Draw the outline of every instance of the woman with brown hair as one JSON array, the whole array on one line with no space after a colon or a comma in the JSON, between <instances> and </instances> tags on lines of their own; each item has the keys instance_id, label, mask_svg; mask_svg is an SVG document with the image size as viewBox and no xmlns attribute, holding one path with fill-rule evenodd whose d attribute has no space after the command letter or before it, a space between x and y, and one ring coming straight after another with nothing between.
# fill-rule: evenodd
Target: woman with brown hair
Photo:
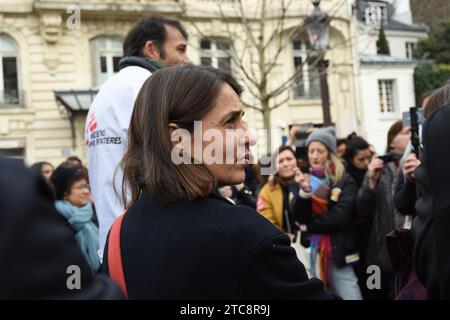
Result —
<instances>
[{"instance_id":1,"label":"woman with brown hair","mask_svg":"<svg viewBox=\"0 0 450 320\"><path fill-rule=\"evenodd\" d=\"M289 194L295 192L295 175L297 167L297 160L294 150L288 146L282 146L276 150L273 158L277 171L275 175L262 188L258 196L257 203L257 211L265 217L281 230L288 233L292 239L298 229L295 224L292 216L289 210Z\"/></svg>"},{"instance_id":2,"label":"woman with brown hair","mask_svg":"<svg viewBox=\"0 0 450 320\"><path fill-rule=\"evenodd\" d=\"M395 209L394 200L395 188L400 170L400 159L406 148L411 137L410 127L404 127L402 121L397 121L391 125L387 135L387 146L386 151L388 156L383 159L379 157L373 157L369 164L367 173L361 186L358 191L356 202L356 220L367 223L371 225L368 237L368 242L366 252L366 263L369 265L375 265L379 267L381 272L381 290L371 290L368 299L380 299L384 300L394 298L394 272L389 255L386 240L386 235L397 228L403 228L405 217Z\"/></svg>"},{"instance_id":3,"label":"woman with brown hair","mask_svg":"<svg viewBox=\"0 0 450 320\"><path fill-rule=\"evenodd\" d=\"M231 76L216 69L189 65L172 67L156 71L144 84L137 98L130 124L127 151L123 159L124 187L122 194L128 211L113 224L105 250L104 263L105 271L121 283L122 290L132 299L326 299L333 298L325 292L321 280L308 278L305 269L290 246L289 238L251 208L234 205L213 191L218 187L239 184L244 180L244 168L249 159L250 138L242 118L244 113L239 96L241 88ZM220 143L221 138L227 133L226 143ZM212 151L209 141L213 141L216 147ZM130 198L125 197L129 189Z\"/></svg>"}]
</instances>

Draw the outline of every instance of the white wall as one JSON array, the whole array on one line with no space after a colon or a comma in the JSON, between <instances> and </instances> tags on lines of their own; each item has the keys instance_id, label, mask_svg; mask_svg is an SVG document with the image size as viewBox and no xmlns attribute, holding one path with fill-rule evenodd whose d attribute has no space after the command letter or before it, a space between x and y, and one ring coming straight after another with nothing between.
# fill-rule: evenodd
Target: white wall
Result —
<instances>
[{"instance_id":1,"label":"white wall","mask_svg":"<svg viewBox=\"0 0 450 320\"><path fill-rule=\"evenodd\" d=\"M391 31L385 31L387 40L389 44L391 56L401 58L406 58L406 42L410 42L417 43L421 39L427 37L426 33L409 33L405 32Z\"/></svg>"},{"instance_id":2,"label":"white wall","mask_svg":"<svg viewBox=\"0 0 450 320\"><path fill-rule=\"evenodd\" d=\"M385 150L386 146L387 133L391 125L396 121L402 119L402 112L409 111L409 108L415 105L415 99L413 81L413 73L414 67L410 65L406 66L401 66L391 65L387 66L375 65L361 65L361 78L360 76L361 88L362 104L364 111L364 117L363 121L367 134L367 139L369 143L373 144L378 153L383 154ZM381 114L379 104L378 79L395 80L394 88L396 112L388 115Z\"/></svg>"},{"instance_id":3,"label":"white wall","mask_svg":"<svg viewBox=\"0 0 450 320\"><path fill-rule=\"evenodd\" d=\"M412 24L412 16L410 4L410 0L390 0L387 2L393 3L395 7L395 12L393 18L398 21L407 24Z\"/></svg>"},{"instance_id":4,"label":"white wall","mask_svg":"<svg viewBox=\"0 0 450 320\"><path fill-rule=\"evenodd\" d=\"M361 53L371 55L377 55L377 51L376 42L378 38L378 32L374 31L370 31L362 26L358 26L358 52Z\"/></svg>"}]
</instances>

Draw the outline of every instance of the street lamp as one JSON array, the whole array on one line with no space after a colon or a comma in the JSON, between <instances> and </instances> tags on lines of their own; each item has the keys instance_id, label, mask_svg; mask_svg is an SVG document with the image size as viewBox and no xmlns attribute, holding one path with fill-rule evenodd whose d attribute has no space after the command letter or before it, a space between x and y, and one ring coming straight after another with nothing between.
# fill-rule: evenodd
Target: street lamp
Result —
<instances>
[{"instance_id":1,"label":"street lamp","mask_svg":"<svg viewBox=\"0 0 450 320\"><path fill-rule=\"evenodd\" d=\"M319 59L317 64L320 80L320 85L323 115L324 126L330 126L332 123L331 118L329 93L327 77L327 69L330 61L324 59L325 52L328 48L330 27L329 25L330 19L326 12L323 11L319 8L320 0L311 0L314 7L313 12L305 18L305 24L311 45L313 50L311 56L317 59Z\"/></svg>"}]
</instances>

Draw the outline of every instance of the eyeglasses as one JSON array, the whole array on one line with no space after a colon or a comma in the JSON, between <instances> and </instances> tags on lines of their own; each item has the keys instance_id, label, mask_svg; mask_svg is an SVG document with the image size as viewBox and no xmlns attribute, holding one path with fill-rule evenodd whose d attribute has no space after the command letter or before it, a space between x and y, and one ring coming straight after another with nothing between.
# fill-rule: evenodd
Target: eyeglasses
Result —
<instances>
[{"instance_id":1,"label":"eyeglasses","mask_svg":"<svg viewBox=\"0 0 450 320\"><path fill-rule=\"evenodd\" d=\"M74 187L71 189L79 190L88 189L86 190L90 191L90 185L88 184L84 184L86 185L77 186L79 187Z\"/></svg>"}]
</instances>

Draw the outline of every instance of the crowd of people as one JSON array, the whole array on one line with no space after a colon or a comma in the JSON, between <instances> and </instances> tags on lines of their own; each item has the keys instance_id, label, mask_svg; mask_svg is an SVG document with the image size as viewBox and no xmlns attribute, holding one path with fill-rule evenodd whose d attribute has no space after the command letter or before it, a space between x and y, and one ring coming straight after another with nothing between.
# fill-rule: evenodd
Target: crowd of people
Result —
<instances>
[{"instance_id":1,"label":"crowd of people","mask_svg":"<svg viewBox=\"0 0 450 320\"><path fill-rule=\"evenodd\" d=\"M307 159L300 159L295 150L299 146L294 144L282 146L274 153L273 159L278 171L266 181L259 179L261 188L252 194L257 201L257 210L278 228L291 236L292 242L297 237L304 248L310 248L304 264L314 264L319 257L319 266L316 275L324 281L325 286L345 299L417 299L449 297L445 291L450 284L446 278L448 263L438 267L430 256L436 246L443 247L442 243L432 242L438 235L432 233L435 194L430 194L430 177L421 163L427 158L428 152L426 135L430 126L431 118L423 131L424 140L419 150L414 150L411 141L411 128L400 120L393 123L388 132L385 154L379 155L365 139L353 133L346 138L336 139L333 128L313 129L306 140ZM444 111L450 103L450 83L425 95L422 104L425 120L442 108L440 119L444 119ZM441 155L435 154L436 160L428 155L428 161L434 164L427 169L435 172L439 166L444 174L445 133L428 138L428 144L443 147ZM370 276L369 266L377 266L381 272L380 286L375 290L369 288L367 282ZM434 186L435 190L444 187L445 176L441 176L440 183ZM426 233L429 240L428 248L421 242ZM442 276L438 276L428 268L440 269ZM299 169L305 161L309 164L306 171ZM426 280L429 276L435 281L431 287ZM236 200L236 193L230 192L227 197ZM419 254L427 259L420 260ZM423 270L421 275L415 271ZM445 195L440 201L445 202ZM445 211L443 204L441 210Z\"/></svg>"},{"instance_id":2,"label":"crowd of people","mask_svg":"<svg viewBox=\"0 0 450 320\"><path fill-rule=\"evenodd\" d=\"M1 158L0 169L29 182L28 193L29 203L20 205L14 194L14 184L6 194L17 209L0 202L4 210L16 211L15 217L30 221L29 226L33 228L31 212L44 215L49 222L34 236L44 238L33 248L33 237L19 241L16 254L3 245L8 239L0 241L2 253L10 257L8 270L16 263L27 263L35 269L23 282L6 281L0 292L1 297L169 299L342 299L349 300L450 298L450 256L446 250L450 220L448 150L445 139L449 136L450 104L450 83L428 94L422 105L426 120L420 151L411 142L411 128L401 121L394 122L387 133L386 152L382 155L376 153L368 141L355 133L338 140L333 127L311 129L302 146L295 142L297 126L292 126L289 143L276 149L270 157L276 171L270 175L263 175L264 162L250 164L249 147L255 143L242 119L244 112L240 97L243 90L232 76L218 69L190 65L186 50L187 33L178 21L159 17L143 17L129 32L124 42L124 57L119 64L120 72L103 84L89 111L85 129L88 148L88 169L78 157L72 156L55 168L49 161L33 164L30 171ZM173 133L178 130L193 131L195 121L203 121L203 131L212 129L225 133L229 128L240 132L222 146L224 154L241 146L246 150L244 164L238 163L173 163L173 152L191 159L197 156L191 149L195 141L172 141ZM65 264L82 266L83 288L80 292L66 291L60 277L50 274ZM375 288L368 286L370 265L379 267L380 284ZM14 234L19 225L11 222L7 233L0 232L0 237ZM9 183L0 177L0 185L5 187ZM45 288L27 291L32 285ZM60 244L52 250L51 243L64 243L64 247ZM98 135L115 138L97 140ZM48 260L54 264L44 272ZM40 272L46 276L35 279Z\"/></svg>"}]
</instances>

